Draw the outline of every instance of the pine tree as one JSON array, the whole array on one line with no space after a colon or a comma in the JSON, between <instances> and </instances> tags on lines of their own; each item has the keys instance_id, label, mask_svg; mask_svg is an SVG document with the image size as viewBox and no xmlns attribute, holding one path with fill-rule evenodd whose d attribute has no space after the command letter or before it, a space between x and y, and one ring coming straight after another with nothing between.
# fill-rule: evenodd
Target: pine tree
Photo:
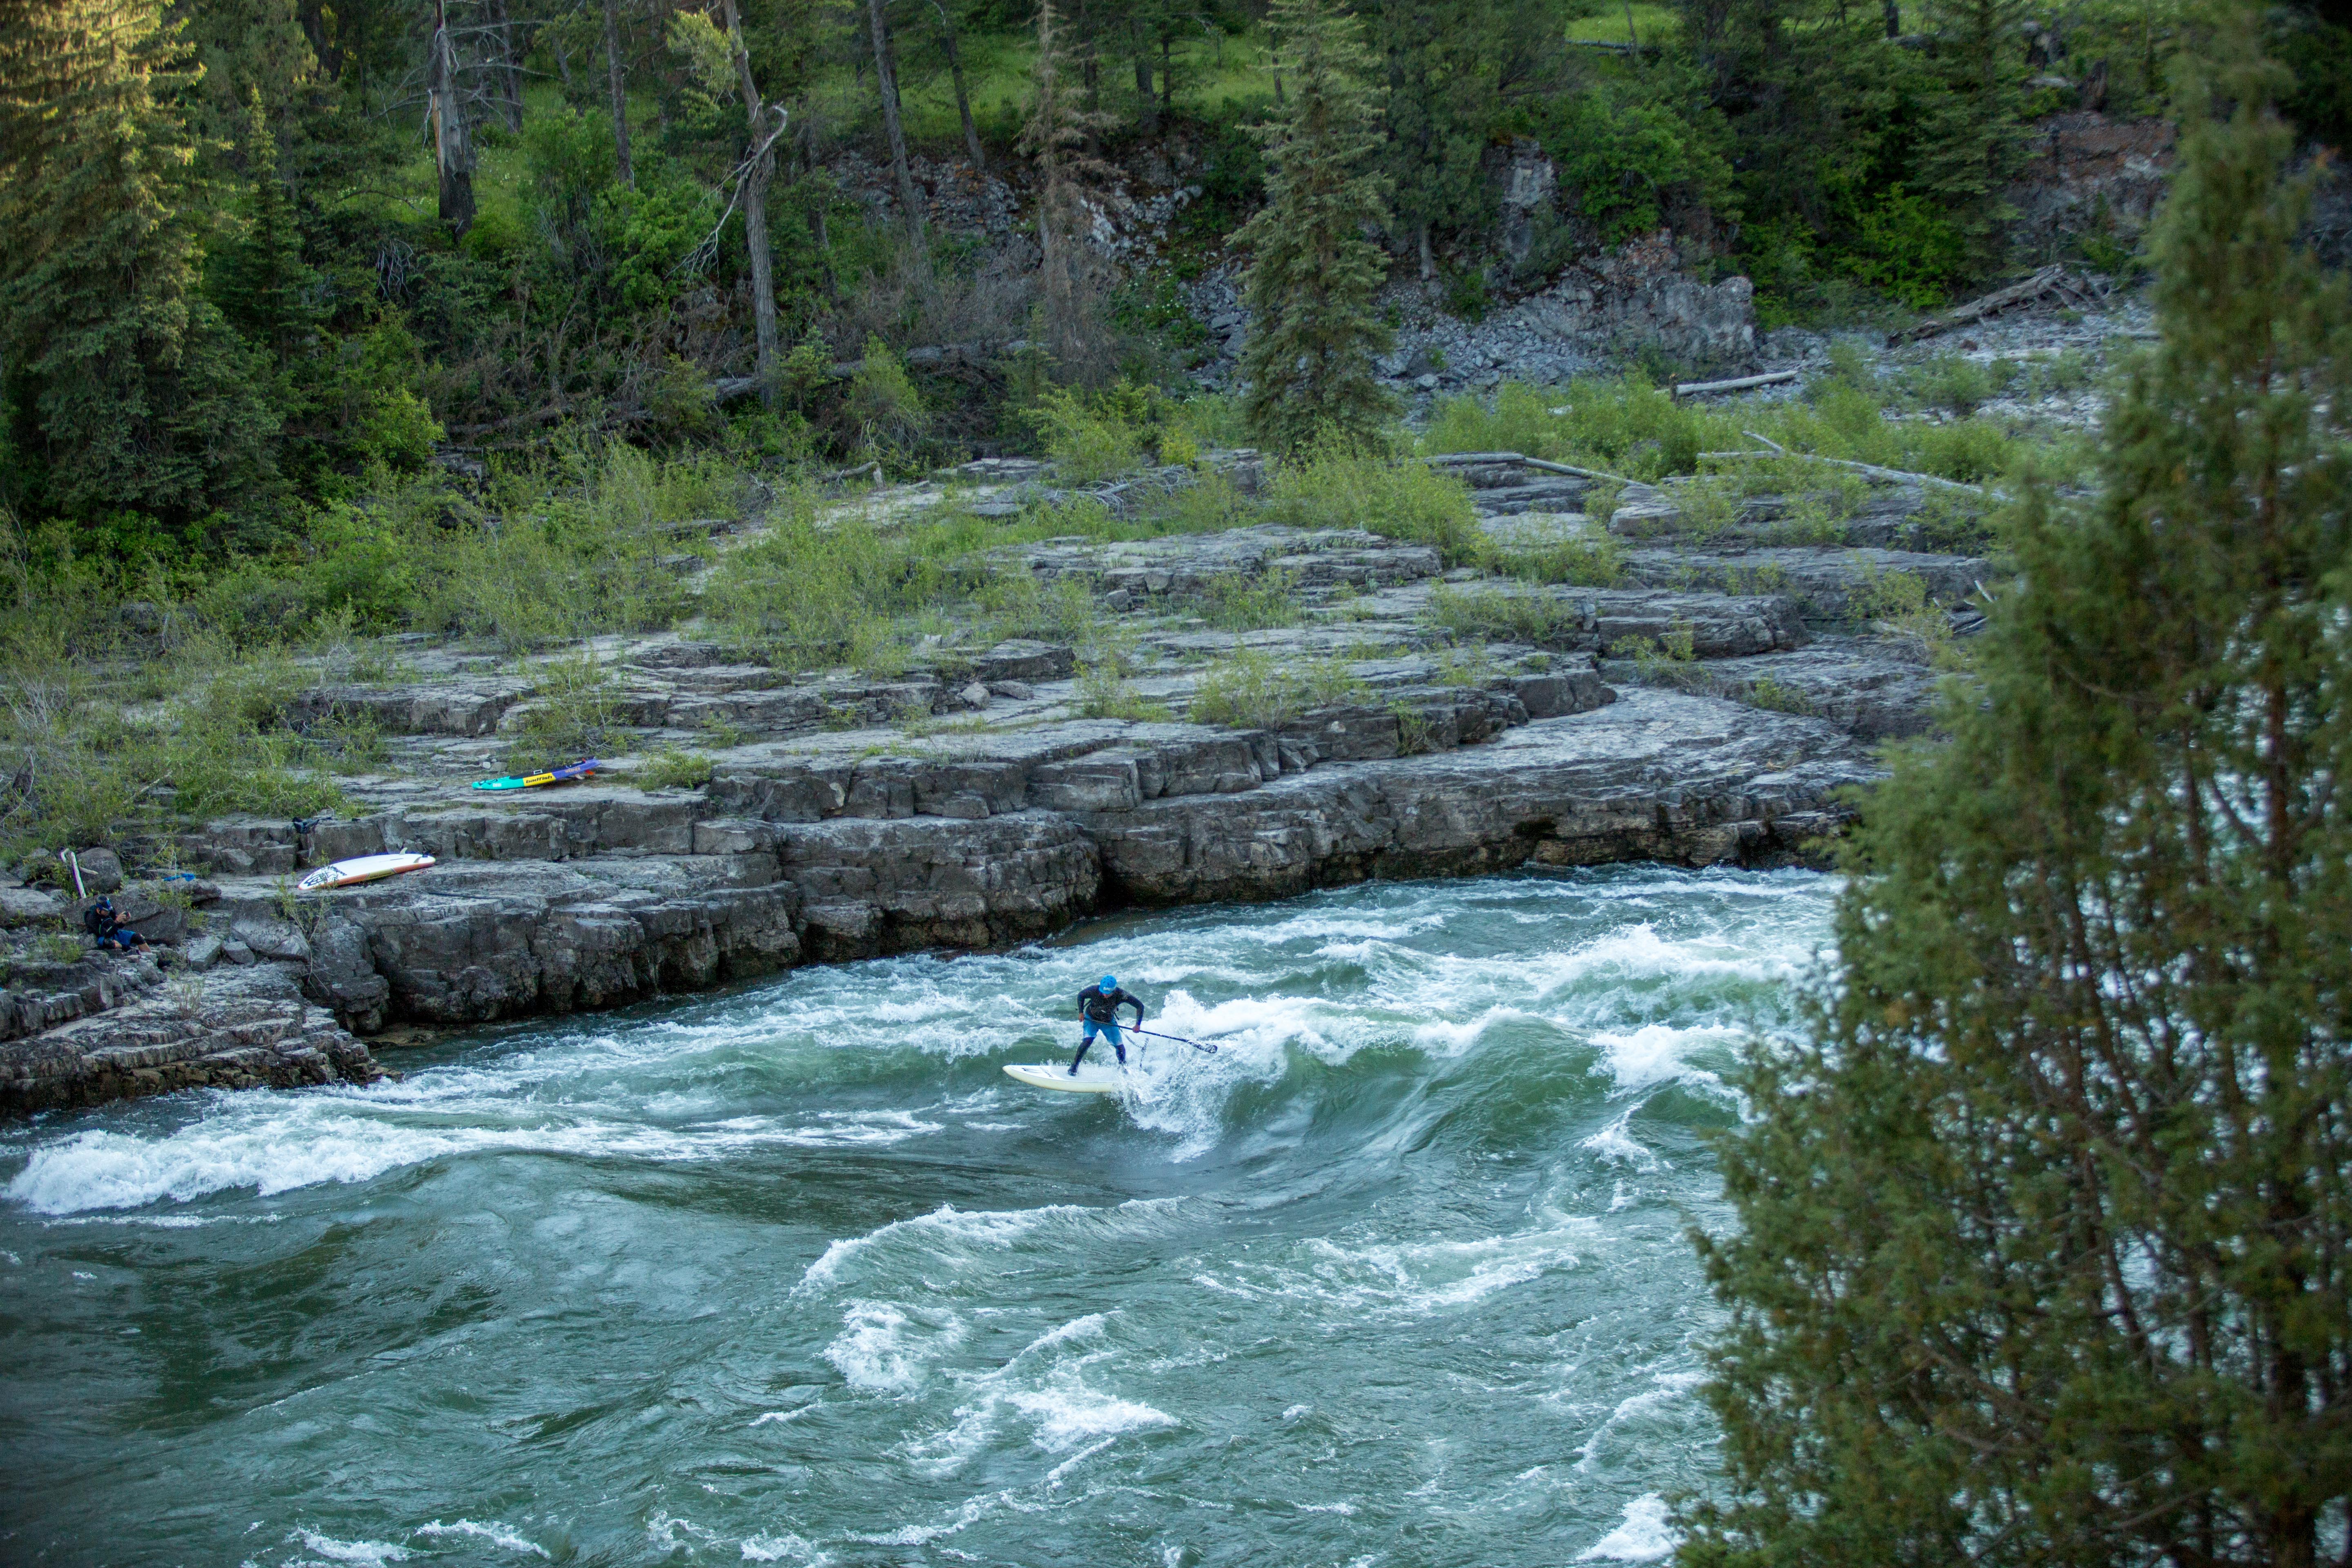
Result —
<instances>
[{"instance_id":1,"label":"pine tree","mask_svg":"<svg viewBox=\"0 0 2352 1568\"><path fill-rule=\"evenodd\" d=\"M1083 186L1111 173L1108 165L1087 151L1090 137L1107 123L1107 116L1082 109L1063 30L1057 27L1053 0L1040 0L1030 114L1019 137L1016 149L1034 161L1039 178L1037 227L1040 254L1039 334L1052 361L1065 377L1086 375L1097 355L1100 334L1093 308L1089 258L1078 237L1085 216Z\"/></svg>"},{"instance_id":2,"label":"pine tree","mask_svg":"<svg viewBox=\"0 0 2352 1568\"><path fill-rule=\"evenodd\" d=\"M272 486L276 419L254 390L260 369L210 303L194 291L199 253L184 186L193 148L174 102L193 82L186 47L158 0L0 0L0 344L11 397L29 400L52 506L80 515L129 507L186 517L215 506L250 503Z\"/></svg>"},{"instance_id":3,"label":"pine tree","mask_svg":"<svg viewBox=\"0 0 2352 1568\"><path fill-rule=\"evenodd\" d=\"M1252 253L1243 291L1255 320L1241 367L1248 384L1244 412L1255 437L1269 447L1291 450L1326 436L1368 437L1393 408L1375 377L1372 358L1390 340L1370 305L1383 277L1383 252L1364 232L1387 226L1384 180L1365 167L1380 142L1360 24L1326 0L1275 0L1271 18L1277 37L1276 68L1291 84L1280 120L1255 129L1267 150L1266 204L1235 236Z\"/></svg>"},{"instance_id":4,"label":"pine tree","mask_svg":"<svg viewBox=\"0 0 2352 1568\"><path fill-rule=\"evenodd\" d=\"M2001 224L2015 215L2001 197L2023 162L2030 66L2017 42L2021 26L2032 13L2027 0L1929 0L1926 16L1938 41L1928 68L1933 89L1921 96L1913 184L1917 193L1932 200L1965 239L1973 272L1981 276L1996 269L2003 258Z\"/></svg>"},{"instance_id":5,"label":"pine tree","mask_svg":"<svg viewBox=\"0 0 2352 1568\"><path fill-rule=\"evenodd\" d=\"M1475 224L1486 216L1491 192L1479 166L1494 112L1492 40L1486 35L1492 8L1482 0L1382 0L1370 9L1375 47L1384 64L1386 142L1381 163L1390 186L1395 233L1414 251L1423 279L1435 276L1431 231Z\"/></svg>"},{"instance_id":6,"label":"pine tree","mask_svg":"<svg viewBox=\"0 0 2352 1568\"><path fill-rule=\"evenodd\" d=\"M2283 82L2247 53L2250 16L2214 27L2187 95L2177 184L2154 231L2161 345L2132 372L2106 423L2097 499L2067 508L2036 487L2014 531L2021 576L2001 598L1979 658L1982 690L1949 705L1950 743L1907 753L1872 800L1838 926L1843 964L1809 1047L1755 1059L1756 1127L1724 1148L1739 1232L1700 1247L1732 1320L1710 1352L1729 1486L1720 1502L1694 1511L1685 1564L2272 1563L2302 1568L2342 1552L2352 1478L2352 812L2341 788L2352 751L2352 293L2297 244L2311 186L2285 176L2295 136L2266 106Z\"/></svg>"},{"instance_id":7,"label":"pine tree","mask_svg":"<svg viewBox=\"0 0 2352 1568\"><path fill-rule=\"evenodd\" d=\"M309 298L314 276L302 261L300 238L290 195L279 175L277 145L257 90L250 95L242 146L247 164L244 232L221 250L213 263L214 291L230 322L282 364L314 337L319 321Z\"/></svg>"}]
</instances>

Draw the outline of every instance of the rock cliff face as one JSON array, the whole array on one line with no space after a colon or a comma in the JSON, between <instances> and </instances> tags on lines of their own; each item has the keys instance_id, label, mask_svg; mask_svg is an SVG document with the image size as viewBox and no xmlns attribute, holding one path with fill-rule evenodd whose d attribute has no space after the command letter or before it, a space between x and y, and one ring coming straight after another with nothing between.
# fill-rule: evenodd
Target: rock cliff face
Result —
<instances>
[{"instance_id":1,"label":"rock cliff face","mask_svg":"<svg viewBox=\"0 0 2352 1568\"><path fill-rule=\"evenodd\" d=\"M1400 756L1400 715L1360 705L1316 710L1283 729L1228 732L1178 723L1084 722L1027 735L935 744L924 755L862 757L781 746L732 758L706 791L654 797L597 784L514 810L400 810L297 832L286 825L230 824L237 857L271 863L406 846L448 857L434 870L302 900L289 920L276 884L257 877L223 877L214 914L247 949L303 968L305 995L363 1033L397 1020L446 1026L599 1007L790 967L929 947L993 947L1043 935L1106 905L1268 899L1370 877L1440 875L1638 858L1763 863L1791 860L1843 818L1834 793L1872 774L1864 752L1832 724L1681 693L1634 689L1617 697L1585 671L1525 681L1554 718L1530 719L1518 695L1481 691L1459 699L1451 732L1423 734L1430 753Z\"/></svg>"},{"instance_id":2,"label":"rock cliff face","mask_svg":"<svg viewBox=\"0 0 2352 1568\"><path fill-rule=\"evenodd\" d=\"M502 733L542 698L530 667L492 671L425 646L395 682L310 686L291 701L292 722L363 712L394 734L395 770L349 785L366 808L338 821L224 820L168 844L129 845L118 904L164 942L179 974L169 983L143 958L19 966L0 1009L0 1106L37 1110L190 1086L365 1080L382 1070L358 1038L398 1023L447 1027L614 1005L793 967L919 949L996 947L1042 936L1107 907L1271 899L1368 878L1452 875L1636 859L1765 865L1807 859L1848 816L1845 790L1874 776L1870 741L1927 727L1930 675L1924 659L1867 627L1866 600L1896 575L1957 605L1991 568L1982 561L1908 549L1917 495L1874 495L1850 523L1860 543L1789 544L1774 497L1692 531L1675 490L1627 487L1607 526L1624 542L1625 585L1549 585L1445 570L1435 551L1351 531L1259 528L1127 543L1056 540L1019 548L1016 563L1040 581L1075 580L1110 614L1146 612L1113 708L1152 719L1095 718L1070 647L1021 641L893 680L805 679L678 636L605 639L592 649L620 679L607 695L637 731L635 745L708 748L711 778L698 788L638 789L618 767L577 786L486 795L467 782L497 770ZM1579 510L1591 481L1486 453L1444 460L1476 489L1485 529L1507 551L1597 532ZM1262 632L1218 631L1184 609L1271 582L1309 610L1306 624ZM1192 721L1211 679L1245 657L1291 694L1247 721ZM434 869L321 895L292 891L299 868L390 849L432 854ZM72 907L48 889L0 888L0 926L54 926ZM147 880L135 868L167 856L206 879ZM1316 671L1345 673L1319 702L1307 695Z\"/></svg>"},{"instance_id":3,"label":"rock cliff face","mask_svg":"<svg viewBox=\"0 0 2352 1568\"><path fill-rule=\"evenodd\" d=\"M338 1023L331 1012L306 1002L295 966L261 966L200 987L173 985L150 960L91 954L70 965L20 966L9 976L11 1006L0 1018L0 1110L30 1111L72 1108L190 1088L290 1088L340 1081L367 1083L384 1075L366 1047Z\"/></svg>"}]
</instances>

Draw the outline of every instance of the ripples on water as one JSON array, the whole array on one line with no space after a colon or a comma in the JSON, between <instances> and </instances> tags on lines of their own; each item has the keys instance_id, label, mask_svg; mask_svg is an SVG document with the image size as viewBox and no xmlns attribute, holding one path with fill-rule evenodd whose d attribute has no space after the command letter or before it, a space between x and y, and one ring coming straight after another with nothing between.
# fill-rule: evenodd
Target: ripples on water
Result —
<instances>
[{"instance_id":1,"label":"ripples on water","mask_svg":"<svg viewBox=\"0 0 2352 1568\"><path fill-rule=\"evenodd\" d=\"M1012 954L814 968L724 995L482 1036L402 1061L406 1081L362 1090L197 1094L14 1127L0 1137L0 1300L12 1364L1 1428L15 1463L3 1557L65 1563L631 1563L1502 1564L1654 1560L1671 1547L1661 1494L1705 1482L1712 1447L1692 1343L1715 1320L1682 1229L1723 1219L1703 1134L1737 1115L1718 1076L1748 1032L1787 1026L1790 986L1826 941L1831 884L1812 876L1625 869L1466 882L1373 885L1267 907L1121 917ZM1124 1100L1051 1095L1011 1083L1000 1065L1069 1055L1074 993L1107 968L1154 1004L1150 1026L1222 1041L1214 1058L1155 1042Z\"/></svg>"}]
</instances>

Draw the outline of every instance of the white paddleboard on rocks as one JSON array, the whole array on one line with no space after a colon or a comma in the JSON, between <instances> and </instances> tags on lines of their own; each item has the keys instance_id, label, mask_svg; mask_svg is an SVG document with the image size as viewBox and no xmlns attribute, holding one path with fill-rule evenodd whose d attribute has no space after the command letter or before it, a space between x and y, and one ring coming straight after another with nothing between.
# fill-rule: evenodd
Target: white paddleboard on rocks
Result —
<instances>
[{"instance_id":1,"label":"white paddleboard on rocks","mask_svg":"<svg viewBox=\"0 0 2352 1568\"><path fill-rule=\"evenodd\" d=\"M1007 1064L1003 1070L1017 1081L1034 1088L1072 1093L1095 1094L1117 1092L1126 1081L1124 1070L1116 1068L1106 1069L1087 1066L1074 1078L1066 1064Z\"/></svg>"},{"instance_id":2,"label":"white paddleboard on rocks","mask_svg":"<svg viewBox=\"0 0 2352 1568\"><path fill-rule=\"evenodd\" d=\"M299 891L314 891L367 882L434 866L436 862L433 857L406 852L362 857L338 861L315 870L296 884Z\"/></svg>"}]
</instances>

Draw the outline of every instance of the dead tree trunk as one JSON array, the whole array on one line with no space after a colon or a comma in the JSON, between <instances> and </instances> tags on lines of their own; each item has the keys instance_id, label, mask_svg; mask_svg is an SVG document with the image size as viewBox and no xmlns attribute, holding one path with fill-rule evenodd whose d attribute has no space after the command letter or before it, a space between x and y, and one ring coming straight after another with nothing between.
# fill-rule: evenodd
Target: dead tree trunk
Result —
<instances>
[{"instance_id":1,"label":"dead tree trunk","mask_svg":"<svg viewBox=\"0 0 2352 1568\"><path fill-rule=\"evenodd\" d=\"M615 138L617 177L621 185L634 187L634 176L626 111L625 68L620 45L616 0L604 0L603 16L610 95Z\"/></svg>"},{"instance_id":2,"label":"dead tree trunk","mask_svg":"<svg viewBox=\"0 0 2352 1568\"><path fill-rule=\"evenodd\" d=\"M939 18L946 58L949 65L964 136L975 174L985 174L985 160L969 100L966 79L961 62L956 31L940 0L931 0L933 11Z\"/></svg>"},{"instance_id":3,"label":"dead tree trunk","mask_svg":"<svg viewBox=\"0 0 2352 1568\"><path fill-rule=\"evenodd\" d=\"M874 58L886 129L904 220L910 242L919 256L925 250L921 213L908 158L883 0L867 0Z\"/></svg>"},{"instance_id":4,"label":"dead tree trunk","mask_svg":"<svg viewBox=\"0 0 2352 1568\"><path fill-rule=\"evenodd\" d=\"M751 267L757 349L757 369L763 403L772 410L777 399L778 329L772 275L772 258L764 204L766 191L774 168L773 143L776 136L767 126L771 111L762 100L751 69L736 0L722 0L722 11L745 108L751 166L744 174L743 197L747 248Z\"/></svg>"},{"instance_id":5,"label":"dead tree trunk","mask_svg":"<svg viewBox=\"0 0 2352 1568\"><path fill-rule=\"evenodd\" d=\"M427 94L437 174L437 216L461 237L470 227L477 212L472 184L473 157L468 129L458 89L457 56L441 0L435 0L435 26L428 60Z\"/></svg>"},{"instance_id":6,"label":"dead tree trunk","mask_svg":"<svg viewBox=\"0 0 2352 1568\"><path fill-rule=\"evenodd\" d=\"M520 132L523 119L520 59L509 0L491 0L492 32L497 41L498 58L497 70L500 94L502 116L509 132Z\"/></svg>"}]
</instances>

